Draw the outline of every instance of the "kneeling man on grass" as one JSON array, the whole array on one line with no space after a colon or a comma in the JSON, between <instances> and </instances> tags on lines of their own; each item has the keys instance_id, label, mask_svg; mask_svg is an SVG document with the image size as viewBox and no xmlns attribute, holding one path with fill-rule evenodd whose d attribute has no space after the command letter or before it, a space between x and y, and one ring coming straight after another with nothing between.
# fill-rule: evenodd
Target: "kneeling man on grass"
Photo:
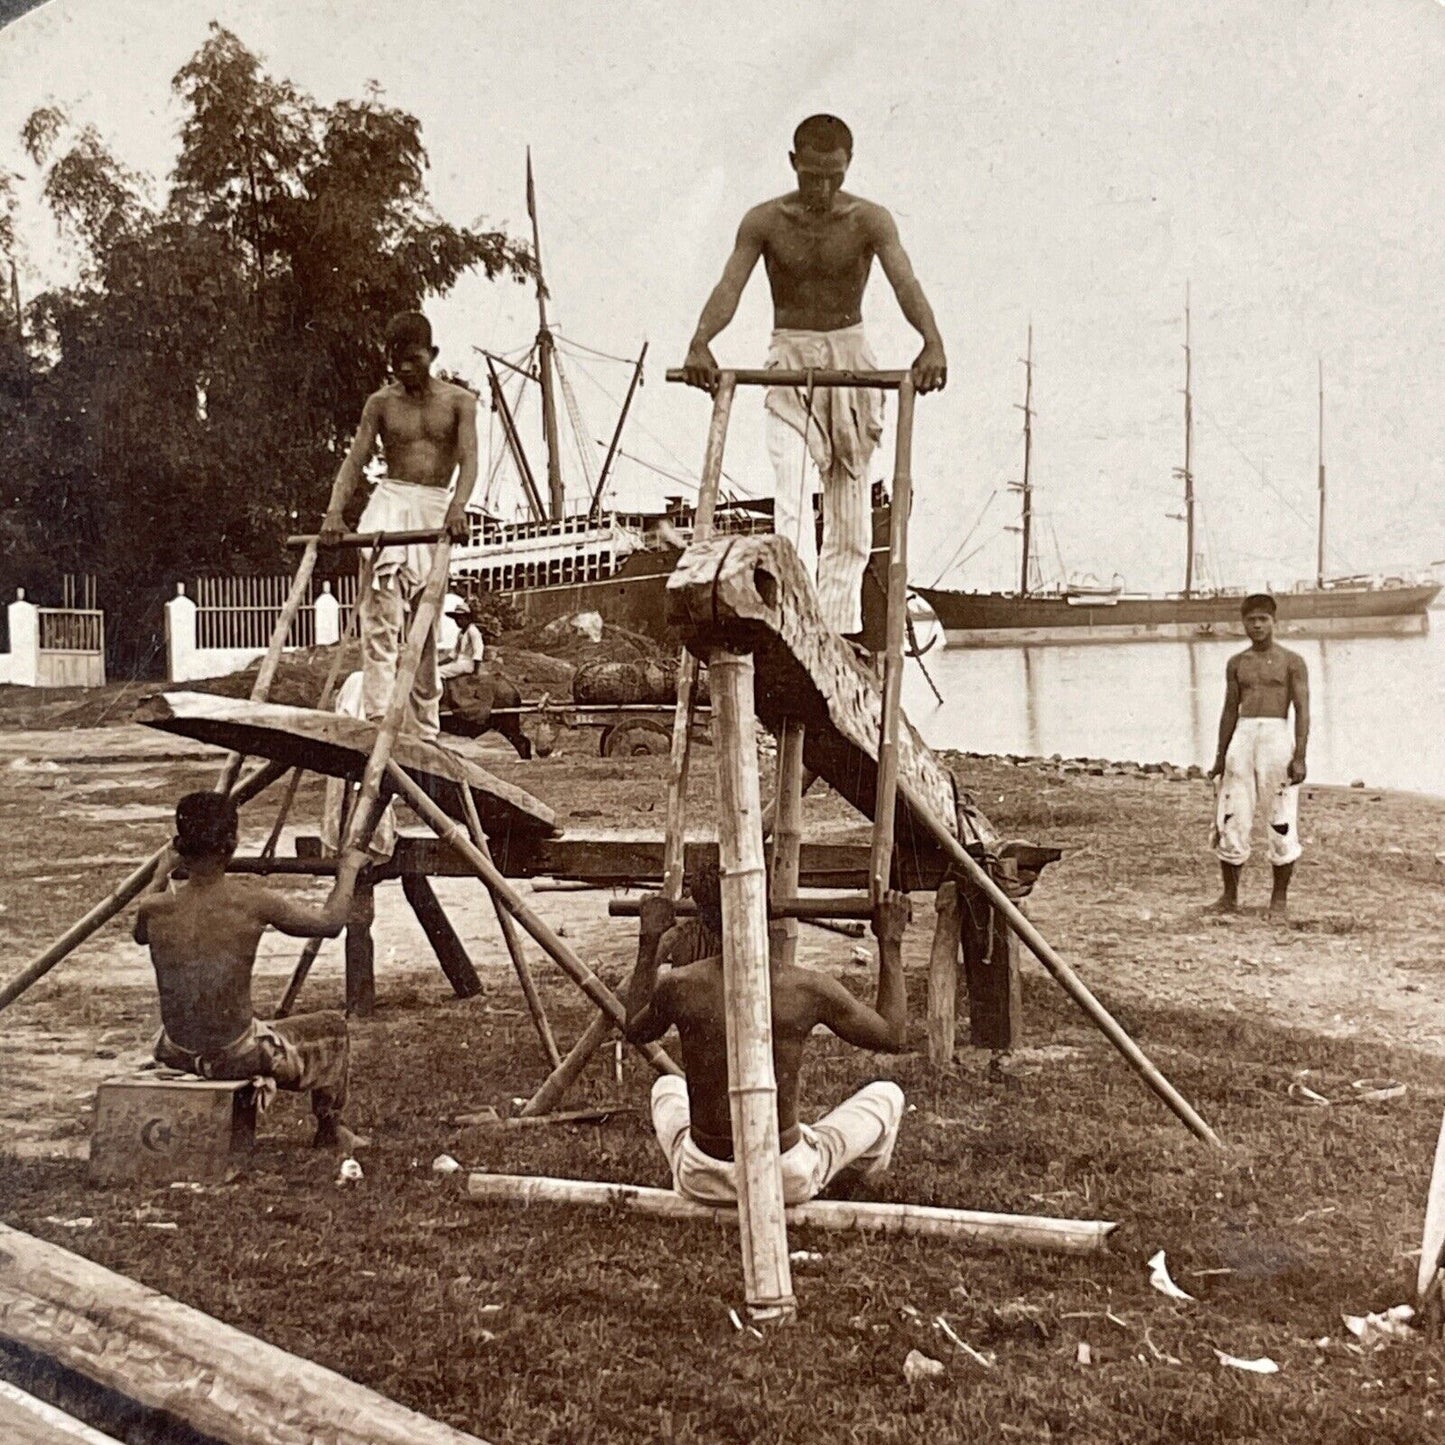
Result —
<instances>
[{"instance_id":1,"label":"kneeling man on grass","mask_svg":"<svg viewBox=\"0 0 1445 1445\"><path fill-rule=\"evenodd\" d=\"M153 1053L161 1064L211 1080L271 1079L281 1089L310 1092L316 1123L315 1146L348 1153L366 1142L342 1123L349 1082L349 1040L345 1016L335 1012L318 1012L265 1023L255 1017L251 994L252 974L261 937L268 926L297 937L336 937L346 923L357 875L368 859L360 850L349 850L339 863L335 886L321 910L301 905L253 879L228 877L224 871L237 846L238 820L235 804L222 793L200 792L185 795L177 805L175 848L190 877L173 891L142 898L134 927L135 942L149 946L157 980L163 1026Z\"/></svg>"},{"instance_id":2,"label":"kneeling man on grass","mask_svg":"<svg viewBox=\"0 0 1445 1445\"><path fill-rule=\"evenodd\" d=\"M873 1051L899 1053L905 1048L906 1006L900 944L911 913L908 895L889 892L875 911L872 928L879 941L879 977L876 1007L861 1004L837 979L818 971L774 962L771 968L772 1032L784 1203L803 1204L826 1190L840 1195L889 1167L903 1113L904 1095L896 1083L885 1080L871 1082L812 1126L798 1121L799 1076L805 1047L814 1028L821 1024L848 1043ZM679 1194L707 1205L737 1202L729 1092L722 958L719 954L675 965L659 978L659 945L674 923L674 906L662 897L649 897L642 904L638 959L629 989L627 1035L636 1044L657 1041L675 1024L678 1030L686 1079L662 1075L652 1090L652 1120ZM716 870L700 871L691 889L701 914L721 920Z\"/></svg>"}]
</instances>

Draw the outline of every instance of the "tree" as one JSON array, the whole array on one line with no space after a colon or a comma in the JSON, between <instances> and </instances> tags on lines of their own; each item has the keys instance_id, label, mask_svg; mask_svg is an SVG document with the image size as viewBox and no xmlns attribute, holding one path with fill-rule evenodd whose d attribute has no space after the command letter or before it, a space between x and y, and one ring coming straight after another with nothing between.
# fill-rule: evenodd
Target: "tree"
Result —
<instances>
[{"instance_id":1,"label":"tree","mask_svg":"<svg viewBox=\"0 0 1445 1445\"><path fill-rule=\"evenodd\" d=\"M133 666L174 582L203 571L282 570L284 533L318 514L365 397L385 377L382 337L387 317L447 292L468 269L523 280L532 271L527 249L498 230L456 226L438 216L429 201L420 121L385 103L379 90L328 107L272 76L235 35L213 23L208 39L173 79L185 112L178 155L159 203L146 179L119 165L97 132L52 107L35 111L23 129L26 150L44 175L44 200L77 256L76 282L40 295L27 307L31 384L24 402L12 401L0 445L0 477L8 524L0 532L0 566L33 587L64 571L97 573L124 665ZM0 228L8 190L0 184Z\"/></svg>"}]
</instances>

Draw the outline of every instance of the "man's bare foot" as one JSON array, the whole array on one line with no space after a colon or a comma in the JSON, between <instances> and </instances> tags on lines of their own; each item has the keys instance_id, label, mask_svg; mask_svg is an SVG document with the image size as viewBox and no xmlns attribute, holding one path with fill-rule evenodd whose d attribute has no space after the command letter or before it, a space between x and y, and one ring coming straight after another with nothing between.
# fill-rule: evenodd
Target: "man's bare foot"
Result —
<instances>
[{"instance_id":1,"label":"man's bare foot","mask_svg":"<svg viewBox=\"0 0 1445 1445\"><path fill-rule=\"evenodd\" d=\"M312 1148L325 1149L341 1153L345 1157L351 1156L355 1150L369 1146L371 1142L370 1138L357 1133L340 1122L318 1122Z\"/></svg>"},{"instance_id":2,"label":"man's bare foot","mask_svg":"<svg viewBox=\"0 0 1445 1445\"><path fill-rule=\"evenodd\" d=\"M1239 915L1240 909L1237 899L1222 895L1215 902L1202 908L1202 912L1206 915L1218 916L1223 915Z\"/></svg>"},{"instance_id":3,"label":"man's bare foot","mask_svg":"<svg viewBox=\"0 0 1445 1445\"><path fill-rule=\"evenodd\" d=\"M1289 923L1289 916L1287 900L1283 898L1272 898L1267 908L1265 916L1270 923L1285 924Z\"/></svg>"}]
</instances>

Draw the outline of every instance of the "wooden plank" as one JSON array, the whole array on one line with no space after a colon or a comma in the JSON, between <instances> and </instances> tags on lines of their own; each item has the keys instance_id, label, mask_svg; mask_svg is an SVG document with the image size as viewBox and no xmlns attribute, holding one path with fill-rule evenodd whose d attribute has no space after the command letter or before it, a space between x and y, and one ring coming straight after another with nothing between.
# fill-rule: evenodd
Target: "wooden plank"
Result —
<instances>
[{"instance_id":1,"label":"wooden plank","mask_svg":"<svg viewBox=\"0 0 1445 1445\"><path fill-rule=\"evenodd\" d=\"M815 1199L786 1209L787 1225L835 1230L936 1237L998 1247L1018 1247L1073 1254L1107 1253L1109 1236L1118 1226L1113 1222L1027 1216L909 1204ZM475 1203L562 1204L621 1208L662 1218L736 1225L740 1216L735 1209L698 1204L670 1190L614 1183L473 1172L468 1179L468 1195Z\"/></svg>"},{"instance_id":2,"label":"wooden plank","mask_svg":"<svg viewBox=\"0 0 1445 1445\"><path fill-rule=\"evenodd\" d=\"M379 731L376 723L311 709L252 702L200 693L166 692L146 701L136 713L135 720L158 729L240 752L264 757L321 774L356 781L361 778ZM444 782L469 787L489 836L517 833L546 836L557 833L555 816L550 808L522 789L498 779L469 758L440 743L404 733L396 738L392 751L395 762L457 817L461 812L460 800Z\"/></svg>"},{"instance_id":3,"label":"wooden plank","mask_svg":"<svg viewBox=\"0 0 1445 1445\"><path fill-rule=\"evenodd\" d=\"M961 915L958 883L950 878L940 886L935 899L935 931L931 948L926 1010L929 1060L934 1067L946 1067L954 1058L957 980L960 960Z\"/></svg>"},{"instance_id":4,"label":"wooden plank","mask_svg":"<svg viewBox=\"0 0 1445 1445\"><path fill-rule=\"evenodd\" d=\"M805 728L804 762L866 816L871 816L876 799L883 702L880 681L858 661L851 648L826 626L800 561L789 544L773 536L723 537L688 547L667 583L667 621L681 632L691 650L703 654L720 646L754 653L757 717L776 735L787 717L799 717ZM930 834L919 808L931 813L956 838L958 829L953 779L901 714L897 742L898 788L894 824L900 866L919 870L924 859L936 865L939 845Z\"/></svg>"},{"instance_id":5,"label":"wooden plank","mask_svg":"<svg viewBox=\"0 0 1445 1445\"><path fill-rule=\"evenodd\" d=\"M0 1335L151 1411L167 1413L219 1445L317 1445L481 1445L477 1438L418 1414L330 1370L290 1354L158 1292L18 1230L0 1224Z\"/></svg>"},{"instance_id":6,"label":"wooden plank","mask_svg":"<svg viewBox=\"0 0 1445 1445\"><path fill-rule=\"evenodd\" d=\"M119 1445L113 1436L103 1435L69 1414L33 1396L0 1378L0 1439L7 1445Z\"/></svg>"}]
</instances>

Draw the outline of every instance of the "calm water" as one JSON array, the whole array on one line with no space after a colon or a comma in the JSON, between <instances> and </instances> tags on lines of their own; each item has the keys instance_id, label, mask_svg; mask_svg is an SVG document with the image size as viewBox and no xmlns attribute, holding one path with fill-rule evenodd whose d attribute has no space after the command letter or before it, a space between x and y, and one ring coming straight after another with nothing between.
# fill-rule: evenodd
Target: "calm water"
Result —
<instances>
[{"instance_id":1,"label":"calm water","mask_svg":"<svg viewBox=\"0 0 1445 1445\"><path fill-rule=\"evenodd\" d=\"M1210 765L1214 754L1227 658L1243 641L1132 643L989 649L932 649L923 660L946 701L939 706L915 663L906 664L903 693L904 709L930 745L983 752L1097 757ZM1308 769L1314 781L1394 787L1445 795L1445 612L1434 612L1431 633L1405 638L1286 640L1307 660L1313 706Z\"/></svg>"}]
</instances>

